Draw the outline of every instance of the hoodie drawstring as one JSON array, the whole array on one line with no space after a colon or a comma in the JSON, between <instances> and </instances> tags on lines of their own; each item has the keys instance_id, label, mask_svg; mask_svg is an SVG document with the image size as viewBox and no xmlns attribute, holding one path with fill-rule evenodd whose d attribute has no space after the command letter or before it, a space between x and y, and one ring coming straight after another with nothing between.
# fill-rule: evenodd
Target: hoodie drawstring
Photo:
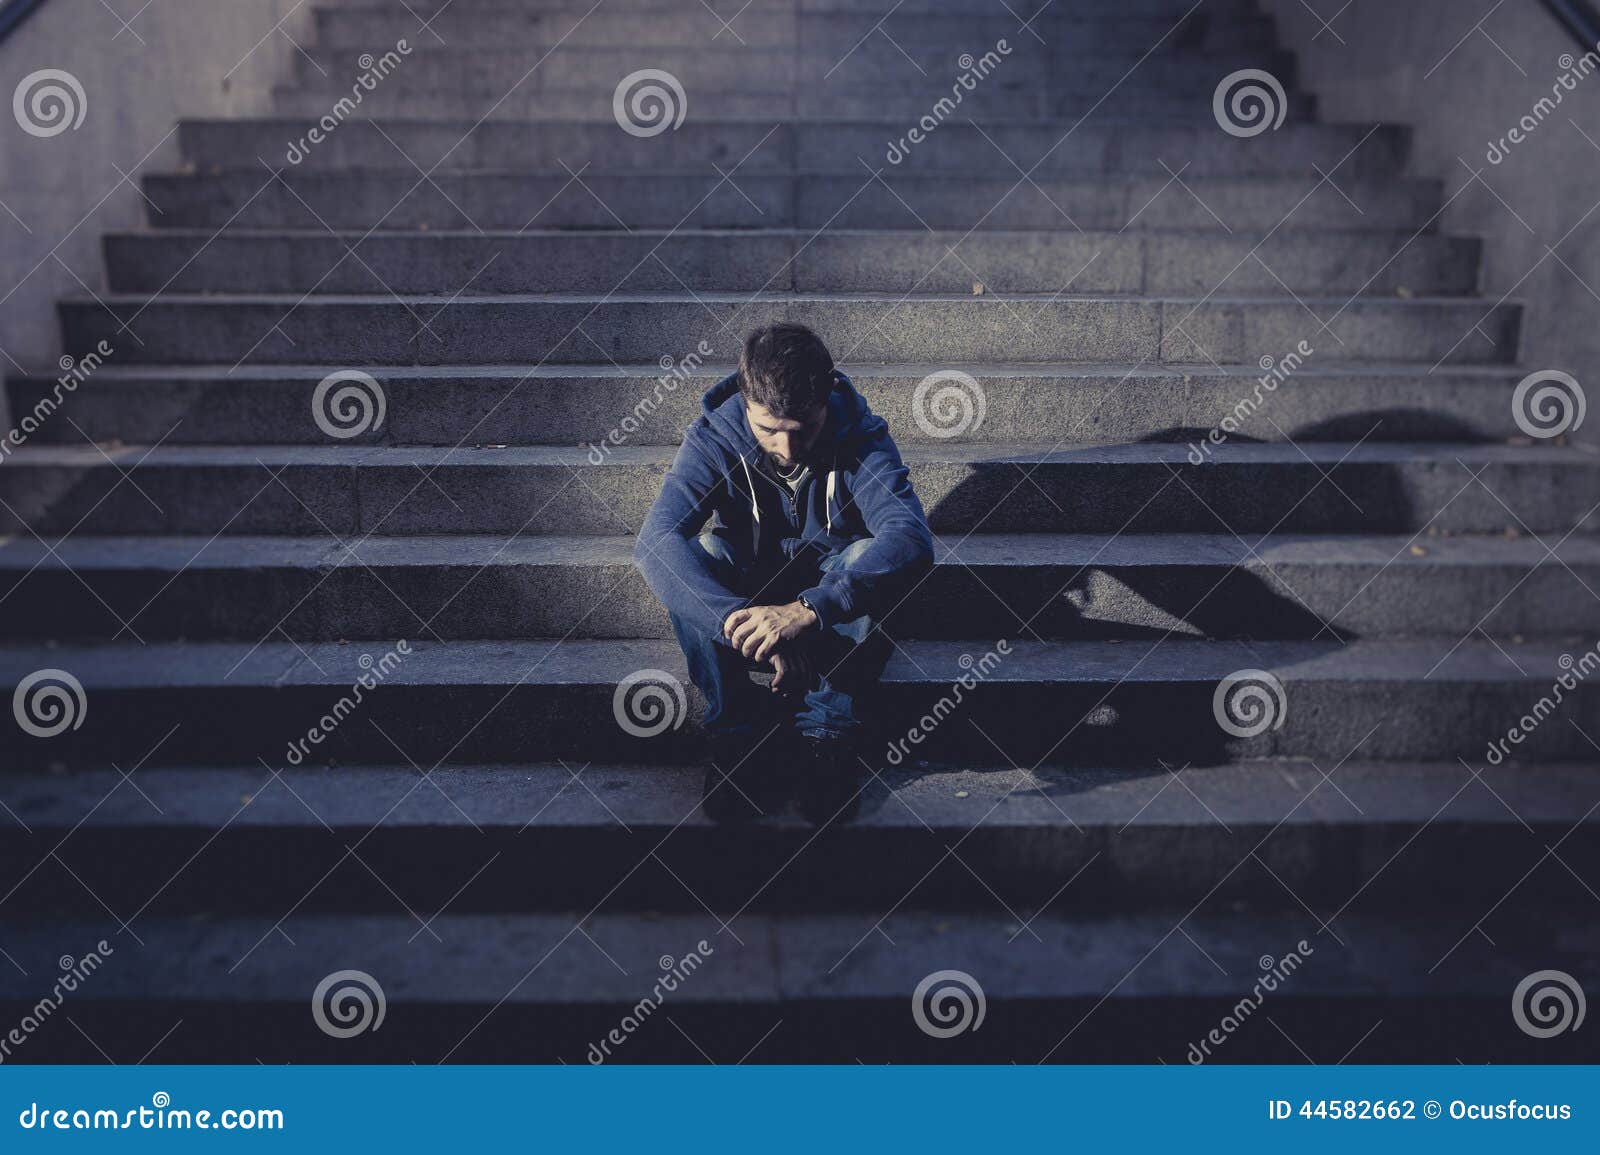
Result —
<instances>
[{"instance_id":1,"label":"hoodie drawstring","mask_svg":"<svg viewBox=\"0 0 1600 1155\"><path fill-rule=\"evenodd\" d=\"M742 453L739 459L746 475L751 497L751 509L754 526L754 552L759 553L761 530L761 521L758 501L753 476L747 459ZM827 475L825 494L825 515L826 531L831 537L833 509L837 491L837 452L835 452Z\"/></svg>"},{"instance_id":2,"label":"hoodie drawstring","mask_svg":"<svg viewBox=\"0 0 1600 1155\"><path fill-rule=\"evenodd\" d=\"M832 531L832 509L836 492L837 470L837 454L835 454L828 473L825 498L826 531L831 537Z\"/></svg>"},{"instance_id":3,"label":"hoodie drawstring","mask_svg":"<svg viewBox=\"0 0 1600 1155\"><path fill-rule=\"evenodd\" d=\"M750 489L752 516L754 525L753 532L754 537L753 550L753 555L759 555L761 530L759 509L753 477L748 462L743 454L740 454L740 460L747 478L747 483Z\"/></svg>"}]
</instances>

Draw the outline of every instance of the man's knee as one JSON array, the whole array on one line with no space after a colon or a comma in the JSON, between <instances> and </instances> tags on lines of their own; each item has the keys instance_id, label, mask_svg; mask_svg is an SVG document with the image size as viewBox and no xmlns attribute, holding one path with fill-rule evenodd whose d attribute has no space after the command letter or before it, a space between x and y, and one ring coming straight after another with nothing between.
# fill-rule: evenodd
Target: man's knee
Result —
<instances>
[{"instance_id":1,"label":"man's knee","mask_svg":"<svg viewBox=\"0 0 1600 1155\"><path fill-rule=\"evenodd\" d=\"M861 557L873 545L875 538L868 536L853 541L845 547L826 558L822 564L822 569L826 571L851 565Z\"/></svg>"}]
</instances>

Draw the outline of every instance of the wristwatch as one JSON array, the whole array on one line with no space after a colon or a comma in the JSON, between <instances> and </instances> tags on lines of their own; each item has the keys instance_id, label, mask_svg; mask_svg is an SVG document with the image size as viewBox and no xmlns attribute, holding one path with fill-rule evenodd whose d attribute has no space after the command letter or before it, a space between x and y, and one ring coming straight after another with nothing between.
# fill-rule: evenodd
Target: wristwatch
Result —
<instances>
[{"instance_id":1,"label":"wristwatch","mask_svg":"<svg viewBox=\"0 0 1600 1155\"><path fill-rule=\"evenodd\" d=\"M798 603L811 612L816 618L819 626L822 622L821 615L807 598L801 595L796 598Z\"/></svg>"}]
</instances>

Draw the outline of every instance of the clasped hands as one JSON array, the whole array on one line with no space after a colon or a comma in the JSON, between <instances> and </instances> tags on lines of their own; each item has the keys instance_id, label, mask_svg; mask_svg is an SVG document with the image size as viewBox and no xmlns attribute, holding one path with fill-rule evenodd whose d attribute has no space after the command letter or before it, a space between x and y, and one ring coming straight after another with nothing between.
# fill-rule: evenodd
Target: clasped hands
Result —
<instances>
[{"instance_id":1,"label":"clasped hands","mask_svg":"<svg viewBox=\"0 0 1600 1155\"><path fill-rule=\"evenodd\" d=\"M771 662L775 673L770 689L775 693L791 683L803 687L809 682L810 664L796 640L805 632L820 625L817 615L798 600L782 605L756 606L739 609L728 615L723 625L723 635L745 658L759 662Z\"/></svg>"}]
</instances>

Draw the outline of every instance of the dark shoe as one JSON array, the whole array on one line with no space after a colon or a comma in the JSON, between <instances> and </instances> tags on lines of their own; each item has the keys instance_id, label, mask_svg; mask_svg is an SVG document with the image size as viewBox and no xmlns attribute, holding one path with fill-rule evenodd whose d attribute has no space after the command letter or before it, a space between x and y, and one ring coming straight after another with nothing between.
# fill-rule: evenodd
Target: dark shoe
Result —
<instances>
[{"instance_id":1,"label":"dark shoe","mask_svg":"<svg viewBox=\"0 0 1600 1155\"><path fill-rule=\"evenodd\" d=\"M702 810L716 823L746 823L763 816L765 811L762 796L770 793L762 779L766 776L758 756L752 751L749 740L742 736L714 735L709 739L710 749L702 790Z\"/></svg>"},{"instance_id":2,"label":"dark shoe","mask_svg":"<svg viewBox=\"0 0 1600 1155\"><path fill-rule=\"evenodd\" d=\"M806 755L800 768L799 801L801 812L812 824L820 826L833 822L844 822L853 819L859 810L861 797L860 766L852 744L846 740L811 737L804 737Z\"/></svg>"}]
</instances>

